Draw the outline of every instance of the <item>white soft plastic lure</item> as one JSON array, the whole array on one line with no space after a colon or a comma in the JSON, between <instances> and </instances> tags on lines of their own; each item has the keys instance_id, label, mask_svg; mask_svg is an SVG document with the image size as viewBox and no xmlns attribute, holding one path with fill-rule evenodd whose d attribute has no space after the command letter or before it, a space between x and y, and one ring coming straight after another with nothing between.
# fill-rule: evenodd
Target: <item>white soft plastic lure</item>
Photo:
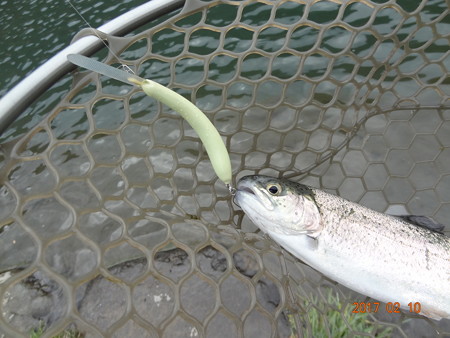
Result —
<instances>
[{"instance_id":1,"label":"white soft plastic lure","mask_svg":"<svg viewBox=\"0 0 450 338\"><path fill-rule=\"evenodd\" d=\"M409 303L420 303L420 314L435 319L450 318L450 238L442 234L417 226L395 217L380 213L326 192L287 180L263 176L246 176L238 182L235 201L258 227L295 256L330 278L358 292L384 302L399 303L403 309L409 310Z\"/></svg>"},{"instance_id":2,"label":"white soft plastic lure","mask_svg":"<svg viewBox=\"0 0 450 338\"><path fill-rule=\"evenodd\" d=\"M139 85L146 94L165 104L178 113L186 120L197 133L202 141L207 152L214 170L219 178L229 187L232 177L231 161L228 152L222 139L217 130L208 118L192 103L177 93L151 80L144 79L134 74L123 71L79 54L71 54L67 56L69 61L79 66L123 82L134 85Z\"/></svg>"}]
</instances>

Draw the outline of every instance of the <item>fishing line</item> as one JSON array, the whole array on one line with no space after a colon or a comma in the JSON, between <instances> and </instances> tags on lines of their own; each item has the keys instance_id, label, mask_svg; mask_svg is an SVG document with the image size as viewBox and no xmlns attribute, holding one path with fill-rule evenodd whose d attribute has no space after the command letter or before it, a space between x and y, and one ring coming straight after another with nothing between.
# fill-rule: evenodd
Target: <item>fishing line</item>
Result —
<instances>
[{"instance_id":1,"label":"fishing line","mask_svg":"<svg viewBox=\"0 0 450 338\"><path fill-rule=\"evenodd\" d=\"M85 23L92 31L102 42L104 45L118 61L120 60L118 55L111 49L102 37L98 34L96 29L94 29L84 17L78 9L74 6L70 0L66 0L66 1L73 9L77 14ZM123 63L121 63L121 67L119 67L123 69L127 72L130 73L135 74L133 70L127 65Z\"/></svg>"},{"instance_id":2,"label":"fishing line","mask_svg":"<svg viewBox=\"0 0 450 338\"><path fill-rule=\"evenodd\" d=\"M346 141L341 144L335 149L326 155L322 157L316 162L308 167L298 172L291 173L286 175L281 175L281 178L288 179L296 178L303 175L307 175L310 171L317 167L321 164L333 157L341 150L350 143L352 139L363 125L371 118L377 115L386 114L391 113L395 111L405 111L409 110L414 111L426 109L432 109L439 110L450 109L450 106L443 104L438 105L408 106L399 107L385 108L377 108L371 112L355 125L351 129L346 136Z\"/></svg>"}]
</instances>

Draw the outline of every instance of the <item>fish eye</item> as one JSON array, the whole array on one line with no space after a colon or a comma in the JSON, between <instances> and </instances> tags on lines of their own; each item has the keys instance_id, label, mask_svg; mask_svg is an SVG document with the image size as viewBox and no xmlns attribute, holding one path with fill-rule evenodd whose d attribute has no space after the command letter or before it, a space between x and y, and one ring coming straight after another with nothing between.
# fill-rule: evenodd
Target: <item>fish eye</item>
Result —
<instances>
[{"instance_id":1,"label":"fish eye","mask_svg":"<svg viewBox=\"0 0 450 338\"><path fill-rule=\"evenodd\" d=\"M277 184L271 184L267 186L267 189L271 195L278 195L281 191L281 186L280 186Z\"/></svg>"}]
</instances>

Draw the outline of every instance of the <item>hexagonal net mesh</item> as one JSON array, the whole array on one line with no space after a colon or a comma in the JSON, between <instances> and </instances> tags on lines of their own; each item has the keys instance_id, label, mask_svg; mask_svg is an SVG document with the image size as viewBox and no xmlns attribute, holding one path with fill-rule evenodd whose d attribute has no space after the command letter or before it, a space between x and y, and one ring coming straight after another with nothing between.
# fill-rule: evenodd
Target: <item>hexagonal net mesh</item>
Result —
<instances>
[{"instance_id":1,"label":"hexagonal net mesh","mask_svg":"<svg viewBox=\"0 0 450 338\"><path fill-rule=\"evenodd\" d=\"M18 140L4 146L1 158L0 205L0 287L1 295L0 336L68 333L74 336L254 337L335 336L339 335L394 336L450 334L449 320L434 321L407 312L391 313L382 304L378 312L352 314L352 303L372 301L341 286L304 265L260 233L233 203L227 189L216 177L197 134L178 115L136 89L90 72L75 73L72 87L42 122ZM108 41L121 60L106 59L131 66L142 77L152 79L186 96L208 115L223 136L232 159L235 179L252 172L287 177L331 192L385 213L427 215L444 224L450 217L450 177L449 40L450 26L448 5L443 1L229 1L188 3L182 12L173 13L160 23L127 38L109 37Z\"/></svg>"}]
</instances>

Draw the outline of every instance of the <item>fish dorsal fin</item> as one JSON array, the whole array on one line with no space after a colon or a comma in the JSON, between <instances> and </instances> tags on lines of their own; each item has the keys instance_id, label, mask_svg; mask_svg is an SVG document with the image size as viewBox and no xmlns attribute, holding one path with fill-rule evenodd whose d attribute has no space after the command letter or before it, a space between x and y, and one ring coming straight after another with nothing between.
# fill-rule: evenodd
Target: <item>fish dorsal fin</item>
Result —
<instances>
[{"instance_id":1,"label":"fish dorsal fin","mask_svg":"<svg viewBox=\"0 0 450 338\"><path fill-rule=\"evenodd\" d=\"M413 215L396 215L395 217L399 218L409 223L441 234L445 234L443 232L445 226L432 220L431 218L425 216Z\"/></svg>"}]
</instances>

